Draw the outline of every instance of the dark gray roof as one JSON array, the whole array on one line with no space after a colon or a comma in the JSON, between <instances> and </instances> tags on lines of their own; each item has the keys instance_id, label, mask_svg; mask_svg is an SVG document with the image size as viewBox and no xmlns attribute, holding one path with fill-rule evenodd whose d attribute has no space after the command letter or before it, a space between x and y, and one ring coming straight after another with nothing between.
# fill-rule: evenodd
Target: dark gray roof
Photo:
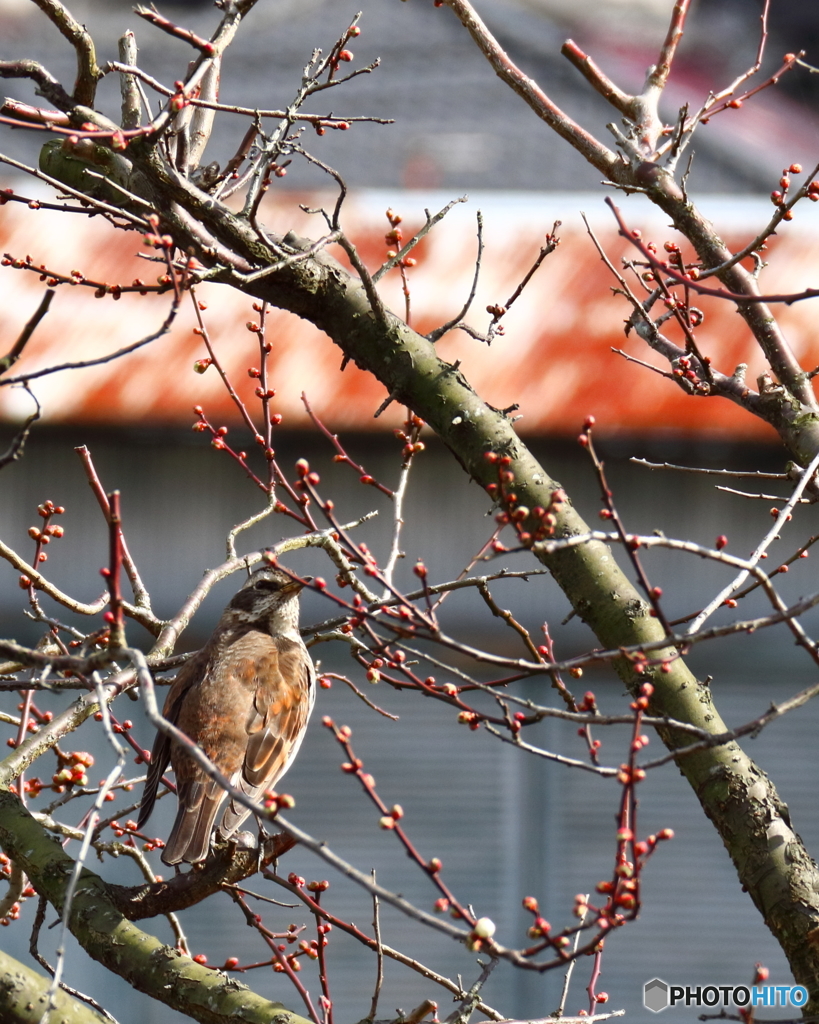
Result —
<instances>
[{"instance_id":1,"label":"dark gray roof","mask_svg":"<svg viewBox=\"0 0 819 1024\"><path fill-rule=\"evenodd\" d=\"M338 169L352 187L436 186L456 190L484 188L546 190L587 189L596 186L601 176L553 134L497 77L450 10L419 1L356 0L348 6L333 0L279 0L256 7L234 44L223 77L223 100L244 105L274 107L288 103L298 85L302 68L316 45L327 51L358 8L363 12L353 67L381 57L381 68L309 103L309 111L394 117L393 126L358 125L348 132L329 131L321 140L310 130L304 140L315 154ZM567 26L534 6L526 8L513 0L495 0L481 12L514 61L540 83L558 105L607 142L610 137L604 126L613 113L560 54L561 41L576 28L581 46L585 38L596 59L628 88L638 87L646 64L662 39L662 31L648 50L644 39L629 50L620 39L594 38L589 19ZM729 115L697 137L692 186L702 191L746 191L774 186L782 156L770 154L772 139L734 136L739 120ZM735 69L752 61L758 22L732 5L736 16L726 28L720 11L706 4L701 21L692 21L692 42L681 52L681 86L695 105L711 86L722 87ZM128 26L136 32L144 68L169 84L183 74L191 50L134 17L125 3L90 3L88 24L98 41L100 59L114 57L116 36ZM35 57L68 82L73 78L74 55L36 10L23 8L25 15L0 14L1 55ZM218 12L202 3L162 7L165 14L203 33L217 23ZM248 122L235 117L222 128L208 156L224 162L238 142ZM277 187L309 187L327 183L320 171L303 165L292 167ZM707 46L710 24L720 39L732 28L730 53L720 58ZM3 151L18 155L31 148L31 140L4 132ZM100 95L115 114L119 91L113 76ZM30 87L17 81L4 83L6 93L30 99ZM703 53L717 62L714 81L699 72ZM679 92L669 93L666 116L674 119ZM773 63L782 55L772 42ZM791 107L781 118L794 120Z\"/></svg>"}]
</instances>

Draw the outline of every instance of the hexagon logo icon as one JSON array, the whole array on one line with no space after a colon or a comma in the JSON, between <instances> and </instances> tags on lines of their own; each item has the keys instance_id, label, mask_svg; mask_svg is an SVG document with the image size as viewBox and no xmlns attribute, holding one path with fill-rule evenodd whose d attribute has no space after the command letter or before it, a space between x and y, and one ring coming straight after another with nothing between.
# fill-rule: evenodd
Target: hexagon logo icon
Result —
<instances>
[{"instance_id":1,"label":"hexagon logo icon","mask_svg":"<svg viewBox=\"0 0 819 1024\"><path fill-rule=\"evenodd\" d=\"M669 1004L669 985L661 979L655 978L644 984L644 990L643 1001L645 1008L653 1012L657 1013L667 1008Z\"/></svg>"}]
</instances>

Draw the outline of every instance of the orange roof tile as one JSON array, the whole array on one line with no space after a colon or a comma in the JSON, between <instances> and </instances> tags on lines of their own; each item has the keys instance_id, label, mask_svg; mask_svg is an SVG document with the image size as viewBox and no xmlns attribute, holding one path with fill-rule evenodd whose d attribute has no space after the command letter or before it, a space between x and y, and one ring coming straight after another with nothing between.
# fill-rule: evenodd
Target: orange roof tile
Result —
<instances>
[{"instance_id":1,"label":"orange roof tile","mask_svg":"<svg viewBox=\"0 0 819 1024\"><path fill-rule=\"evenodd\" d=\"M600 196L487 194L455 208L417 249L418 265L410 271L413 325L423 333L452 317L468 295L476 252L475 209L484 210L486 246L478 295L467 321L482 331L488 323L486 304L505 302L532 262L555 218L563 218L560 248L548 258L505 320L506 332L489 347L456 330L437 343L443 358L460 361L468 380L492 406L520 405L520 429L527 433L575 432L589 412L604 431L681 431L737 437L772 436L771 431L725 400L690 399L670 382L612 353L614 346L648 362L661 363L634 334L625 339L622 327L628 310L624 300L611 294L613 279L597 255L576 212L581 205L593 213L594 227L614 265L635 252L617 234ZM169 335L116 361L88 369L43 377L32 383L48 421L167 425L192 422L192 406L202 404L212 422L236 419L229 399L214 368L201 375L193 372L193 362L206 355L188 302ZM332 429L363 429L396 424L399 409L374 422L373 414L385 397L383 386L351 364L340 376L341 354L318 329L288 313L273 309L268 315L268 338L273 344L271 382L278 392L273 406L290 428L307 425L300 394L306 392L314 409ZM139 257L140 235L115 233L101 220L66 216L9 203L0 210L0 250L66 274L76 268L89 277L123 284L156 278L157 268ZM47 315L13 371L15 375L58 363L95 358L148 335L158 328L168 307L168 297L95 298L88 288L61 286ZM256 340L244 324L255 317L250 299L221 285L200 285L207 325L219 357L241 394L251 402L255 385L245 371L259 360ZM423 222L423 208L437 209L451 197L410 193L360 193L348 202L343 223L370 268L384 258L387 205L404 215L405 238ZM774 238L762 283L766 291L793 291L819 282L811 273L819 263L816 215L810 206ZM698 332L700 348L726 373L742 362L749 362L748 380L755 380L764 363L730 303L702 299L706 320ZM45 286L36 274L7 267L0 272L0 294L5 310L0 346L6 352L38 303ZM705 205L730 245L743 245L770 215L769 205L711 199ZM808 369L819 363L814 306L805 302L776 308L798 357ZM264 220L274 229L317 233L317 220L297 210L298 197L286 192L269 198ZM673 234L639 196L620 202L629 223L660 243ZM0 389L0 417L14 421L29 413L31 400L18 388ZM395 270L381 283L386 301L395 311L404 309L399 277Z\"/></svg>"}]
</instances>

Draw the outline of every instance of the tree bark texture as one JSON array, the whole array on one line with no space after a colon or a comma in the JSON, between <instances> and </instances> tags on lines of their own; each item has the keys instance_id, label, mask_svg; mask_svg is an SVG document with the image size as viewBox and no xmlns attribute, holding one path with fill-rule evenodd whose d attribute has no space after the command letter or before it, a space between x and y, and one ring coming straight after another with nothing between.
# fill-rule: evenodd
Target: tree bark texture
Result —
<instances>
[{"instance_id":1,"label":"tree bark texture","mask_svg":"<svg viewBox=\"0 0 819 1024\"><path fill-rule=\"evenodd\" d=\"M124 979L136 989L204 1024L311 1024L306 1019L290 1011L282 1004L264 999L233 978L199 964L135 926L121 912L103 880L89 869L81 872L72 902L69 923L70 930L90 956ZM63 851L59 842L48 834L8 790L0 789L0 843L7 854L25 873L38 893L46 897L58 912L62 912L68 881L74 869L74 861ZM76 1017L83 1024L95 1018Z\"/></svg>"},{"instance_id":2,"label":"tree bark texture","mask_svg":"<svg viewBox=\"0 0 819 1024\"><path fill-rule=\"evenodd\" d=\"M363 283L325 251L243 286L234 271L222 271L217 278L306 319L327 334L355 364L376 376L395 400L408 406L437 433L469 476L482 487L497 481L497 466L484 458L487 452L508 457L519 505L548 508L560 484L541 466L516 433L507 416L487 404L473 391L460 368L439 358L434 345L388 311L382 320L373 308ZM819 870L790 824L787 810L766 774L733 742L680 757L679 766L720 835L746 889L784 951L797 982L809 988L811 1007L819 1008ZM567 596L578 616L590 626L604 648L612 649L662 640L664 632L605 544L592 542L563 551L536 554ZM699 682L680 658L672 658L668 674L653 668L635 675L627 658L615 661L618 673L633 693L648 679L655 685L650 712L688 722L715 735L728 731L714 705L710 689ZM255 268L266 255L271 267L276 260L247 225L223 208L203 210L207 233ZM569 500L557 509L556 537L577 536L590 530ZM172 213L168 221L205 263L214 257ZM303 252L311 243L291 234L269 240ZM671 751L688 743L688 738L665 729L662 738ZM746 283L733 274L728 284ZM679 219L687 212L675 206L674 212ZM686 216L699 219L689 207Z\"/></svg>"}]
</instances>

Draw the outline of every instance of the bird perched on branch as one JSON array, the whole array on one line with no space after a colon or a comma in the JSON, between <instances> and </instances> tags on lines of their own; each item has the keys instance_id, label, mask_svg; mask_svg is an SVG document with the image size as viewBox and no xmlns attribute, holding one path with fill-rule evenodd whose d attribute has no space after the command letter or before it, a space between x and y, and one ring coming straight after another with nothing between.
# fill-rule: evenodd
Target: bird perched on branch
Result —
<instances>
[{"instance_id":1,"label":"bird perched on branch","mask_svg":"<svg viewBox=\"0 0 819 1024\"><path fill-rule=\"evenodd\" d=\"M302 742L315 698L315 671L298 629L299 593L304 585L278 569L265 567L255 571L228 604L207 644L181 668L167 696L162 715L194 741L235 788L254 800L273 787L290 766ZM160 731L155 739L138 821L140 830L151 813L162 776L170 761L176 776L178 807L176 819L161 858L166 864L197 863L207 858L214 822L227 793L181 747ZM232 835L251 812L233 798L229 798L217 827L224 838Z\"/></svg>"}]
</instances>

